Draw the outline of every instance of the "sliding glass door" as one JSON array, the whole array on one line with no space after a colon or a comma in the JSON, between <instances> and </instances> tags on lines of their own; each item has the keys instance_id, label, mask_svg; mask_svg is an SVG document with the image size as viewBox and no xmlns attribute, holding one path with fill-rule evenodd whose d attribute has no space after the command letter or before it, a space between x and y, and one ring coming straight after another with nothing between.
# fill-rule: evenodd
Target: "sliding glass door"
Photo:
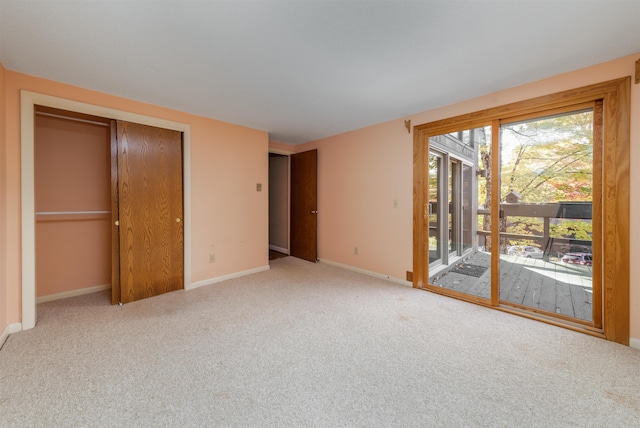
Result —
<instances>
[{"instance_id":1,"label":"sliding glass door","mask_svg":"<svg viewBox=\"0 0 640 428\"><path fill-rule=\"evenodd\" d=\"M594 315L594 308L599 311L600 289L593 287L593 265L601 259L594 245L594 204L598 210L600 194L593 182L600 174L594 167L594 115L594 107L589 107L502 121L489 126L434 136L429 139L429 283L455 295L468 295L491 302L578 322L592 322L601 318L599 314ZM494 172L494 126L497 131L498 167ZM500 208L498 217L490 215L496 204ZM499 280L493 286L492 275ZM492 258L495 253L495 260L492 271ZM491 231L498 230L497 237Z\"/></svg>"},{"instance_id":2,"label":"sliding glass door","mask_svg":"<svg viewBox=\"0 0 640 428\"><path fill-rule=\"evenodd\" d=\"M625 344L629 343L630 224L629 199L629 169L630 78L624 78L432 122L414 127L414 261L413 282L416 287L556 324Z\"/></svg>"}]
</instances>

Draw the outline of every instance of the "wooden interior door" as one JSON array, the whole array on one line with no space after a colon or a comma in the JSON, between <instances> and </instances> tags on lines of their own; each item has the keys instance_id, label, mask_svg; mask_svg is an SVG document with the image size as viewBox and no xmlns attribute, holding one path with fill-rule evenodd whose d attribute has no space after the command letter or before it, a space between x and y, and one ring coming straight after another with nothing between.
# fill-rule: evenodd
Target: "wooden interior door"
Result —
<instances>
[{"instance_id":1,"label":"wooden interior door","mask_svg":"<svg viewBox=\"0 0 640 428\"><path fill-rule=\"evenodd\" d=\"M119 242L114 251L118 250L119 279L114 280L120 284L112 293L112 299L119 297L119 302L125 303L153 296L183 288L184 264L183 229L182 137L180 132L120 121L116 121L116 164L117 211L118 233L113 235Z\"/></svg>"},{"instance_id":2,"label":"wooden interior door","mask_svg":"<svg viewBox=\"0 0 640 428\"><path fill-rule=\"evenodd\" d=\"M317 262L317 153L317 149L296 154L291 156L291 189L290 238L290 255L313 262Z\"/></svg>"}]
</instances>

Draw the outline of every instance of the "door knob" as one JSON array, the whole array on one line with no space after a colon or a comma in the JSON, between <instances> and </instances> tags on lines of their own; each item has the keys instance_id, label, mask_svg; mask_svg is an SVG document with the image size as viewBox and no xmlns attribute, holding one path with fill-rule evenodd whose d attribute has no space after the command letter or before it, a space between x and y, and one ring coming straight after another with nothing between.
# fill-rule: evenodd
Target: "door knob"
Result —
<instances>
[{"instance_id":1,"label":"door knob","mask_svg":"<svg viewBox=\"0 0 640 428\"><path fill-rule=\"evenodd\" d=\"M310 213L312 214L316 214L319 212L316 210L311 210Z\"/></svg>"},{"instance_id":2,"label":"door knob","mask_svg":"<svg viewBox=\"0 0 640 428\"><path fill-rule=\"evenodd\" d=\"M119 226L119 221L116 220L115 223L116 226Z\"/></svg>"},{"instance_id":3,"label":"door knob","mask_svg":"<svg viewBox=\"0 0 640 428\"><path fill-rule=\"evenodd\" d=\"M176 218L176 222L179 223L180 223L181 219L180 218Z\"/></svg>"}]
</instances>

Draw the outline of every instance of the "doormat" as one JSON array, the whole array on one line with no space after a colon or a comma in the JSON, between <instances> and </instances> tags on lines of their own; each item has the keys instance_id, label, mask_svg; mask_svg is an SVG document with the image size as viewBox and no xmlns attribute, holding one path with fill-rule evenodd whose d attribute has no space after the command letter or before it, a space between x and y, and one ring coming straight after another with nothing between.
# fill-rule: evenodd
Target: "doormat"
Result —
<instances>
[{"instance_id":1,"label":"doormat","mask_svg":"<svg viewBox=\"0 0 640 428\"><path fill-rule=\"evenodd\" d=\"M488 268L483 266L474 265L465 263L458 263L450 272L458 273L469 276L477 277L481 277Z\"/></svg>"}]
</instances>

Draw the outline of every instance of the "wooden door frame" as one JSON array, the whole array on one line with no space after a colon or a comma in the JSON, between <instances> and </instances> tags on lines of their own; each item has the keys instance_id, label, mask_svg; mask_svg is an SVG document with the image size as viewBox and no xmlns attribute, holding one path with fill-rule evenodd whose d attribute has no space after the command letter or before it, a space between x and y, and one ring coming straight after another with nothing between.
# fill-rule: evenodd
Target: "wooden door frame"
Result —
<instances>
[{"instance_id":1,"label":"wooden door frame","mask_svg":"<svg viewBox=\"0 0 640 428\"><path fill-rule=\"evenodd\" d=\"M162 119L112 108L104 107L25 90L21 90L21 218L22 222L21 233L21 269L22 279L21 284L22 298L21 330L35 328L37 317L36 280L35 226L35 122L34 118L36 105L49 107L113 119L126 121L183 132L183 151L184 257L184 287L187 291L191 287L191 183L190 148L191 132L189 124Z\"/></svg>"},{"instance_id":2,"label":"wooden door frame","mask_svg":"<svg viewBox=\"0 0 640 428\"><path fill-rule=\"evenodd\" d=\"M571 106L581 103L603 101L603 140L602 235L603 261L601 274L603 289L603 331L595 332L583 327L499 306L496 298L488 306L602 337L625 345L629 345L630 313L629 303L630 283L630 210L629 206L630 192L630 77L626 77L467 114L420 125L414 127L413 249L414 260L413 283L414 288L428 288L435 292L433 287L428 287L428 240L423 239L428 230L428 166L429 137L465 129L470 129L491 124L496 127L501 119ZM494 150L492 159L494 171L498 171L498 152ZM494 180L494 194L497 194L498 180ZM470 296L470 301L480 304L485 304ZM495 258L492 262L492 271L497 267ZM494 148L497 142L497 135L493 135ZM494 200L494 212L499 199Z\"/></svg>"}]
</instances>

